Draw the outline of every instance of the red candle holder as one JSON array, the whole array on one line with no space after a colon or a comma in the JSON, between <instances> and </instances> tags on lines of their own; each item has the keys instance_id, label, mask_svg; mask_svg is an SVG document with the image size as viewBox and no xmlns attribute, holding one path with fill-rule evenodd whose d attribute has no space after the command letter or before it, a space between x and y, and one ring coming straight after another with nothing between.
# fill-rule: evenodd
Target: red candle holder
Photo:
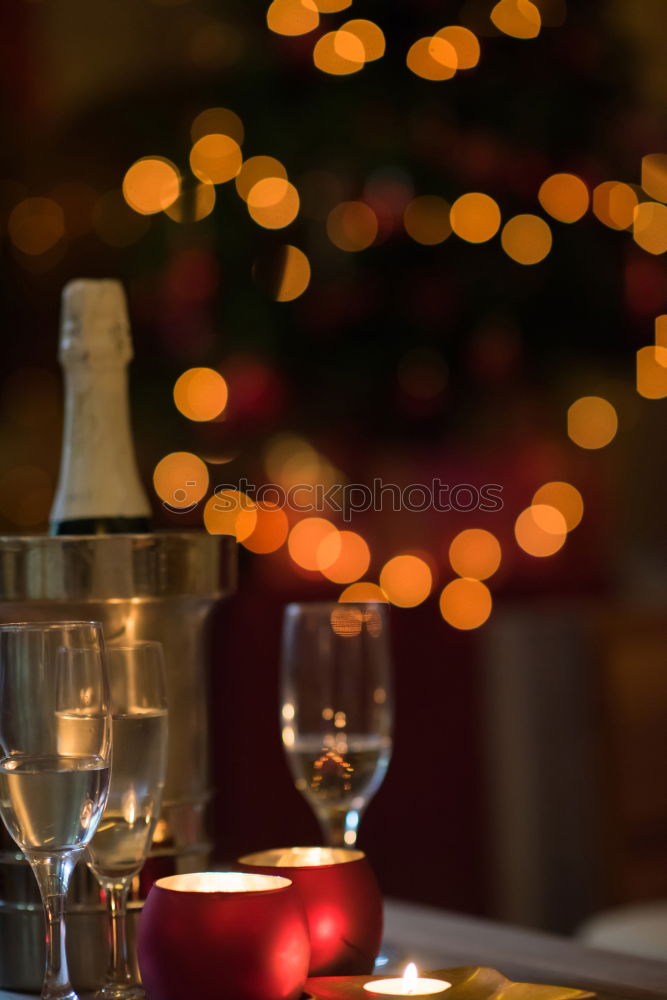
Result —
<instances>
[{"instance_id":1,"label":"red candle holder","mask_svg":"<svg viewBox=\"0 0 667 1000\"><path fill-rule=\"evenodd\" d=\"M311 945L310 976L328 976L359 975L371 972L380 947L383 925L382 899L376 878L362 851L339 848L297 847L264 851L241 857L238 864L243 871L285 876L291 880L300 894L306 910Z\"/></svg>"},{"instance_id":2,"label":"red candle holder","mask_svg":"<svg viewBox=\"0 0 667 1000\"><path fill-rule=\"evenodd\" d=\"M148 895L138 926L138 957L142 980L150 1000L182 1000L186 997L195 997L199 1000L299 1000L307 976L310 950L306 918L300 896L288 878L261 874L223 873L197 873L166 877L155 882Z\"/></svg>"}]
</instances>

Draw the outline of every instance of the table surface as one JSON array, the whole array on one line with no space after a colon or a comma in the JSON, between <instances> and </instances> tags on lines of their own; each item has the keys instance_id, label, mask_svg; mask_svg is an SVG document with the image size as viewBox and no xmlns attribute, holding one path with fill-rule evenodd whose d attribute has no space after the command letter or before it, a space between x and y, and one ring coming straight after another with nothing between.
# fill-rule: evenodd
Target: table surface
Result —
<instances>
[{"instance_id":1,"label":"table surface","mask_svg":"<svg viewBox=\"0 0 667 1000\"><path fill-rule=\"evenodd\" d=\"M579 987L596 991L612 1000L667 1000L667 941L665 962L589 948L572 940L409 903L389 900L385 906L385 943L394 961L385 967L389 973L401 971L406 961L416 961L421 971L468 965L483 965L495 968L513 980ZM0 991L0 1000L27 1000L27 995Z\"/></svg>"}]
</instances>

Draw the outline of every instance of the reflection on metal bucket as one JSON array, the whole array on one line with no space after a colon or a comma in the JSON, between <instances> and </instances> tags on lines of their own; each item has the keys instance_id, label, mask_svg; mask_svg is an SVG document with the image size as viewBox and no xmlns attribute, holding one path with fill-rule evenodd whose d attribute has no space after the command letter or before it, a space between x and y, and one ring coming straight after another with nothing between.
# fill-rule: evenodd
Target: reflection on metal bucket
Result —
<instances>
[{"instance_id":1,"label":"reflection on metal bucket","mask_svg":"<svg viewBox=\"0 0 667 1000\"><path fill-rule=\"evenodd\" d=\"M132 891L128 934L132 938L135 920L151 882L160 875L198 870L207 867L210 847L206 829L206 808L209 797L206 646L205 623L214 604L235 589L235 542L231 537L215 537L193 532L168 532L146 535L0 537L0 621L101 620L107 640L143 638L160 640L164 645L169 701L169 751L164 803L151 854ZM34 876L2 826L0 832L0 988L38 991L41 987L44 953L43 912ZM106 914L97 882L81 862L74 873L68 901L68 951L73 984L80 990L96 989L103 977L107 962Z\"/></svg>"}]
</instances>

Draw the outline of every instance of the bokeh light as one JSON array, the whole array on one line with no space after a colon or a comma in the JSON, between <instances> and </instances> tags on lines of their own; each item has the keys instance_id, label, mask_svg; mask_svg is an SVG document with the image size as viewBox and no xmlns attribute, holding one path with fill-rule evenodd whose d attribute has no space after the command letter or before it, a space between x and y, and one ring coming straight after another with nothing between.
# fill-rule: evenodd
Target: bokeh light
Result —
<instances>
[{"instance_id":1,"label":"bokeh light","mask_svg":"<svg viewBox=\"0 0 667 1000\"><path fill-rule=\"evenodd\" d=\"M266 554L276 551L283 545L287 538L289 527L288 519L284 511L275 505L267 502L258 502L256 509L256 520L255 525L251 533L242 539L243 545L252 552L259 554Z\"/></svg>"},{"instance_id":2,"label":"bokeh light","mask_svg":"<svg viewBox=\"0 0 667 1000\"><path fill-rule=\"evenodd\" d=\"M459 578L450 582L443 590L440 596L439 603L440 611L443 618L448 624L460 630L471 630L479 627L486 622L492 612L492 598L489 590L486 585L476 578Z\"/></svg>"},{"instance_id":3,"label":"bokeh light","mask_svg":"<svg viewBox=\"0 0 667 1000\"><path fill-rule=\"evenodd\" d=\"M561 513L565 521L567 532L571 531L578 526L582 519L584 511L584 503L581 493L572 484L561 481L553 481L544 484L535 493L532 501L533 505L546 505L554 508Z\"/></svg>"},{"instance_id":4,"label":"bokeh light","mask_svg":"<svg viewBox=\"0 0 667 1000\"><path fill-rule=\"evenodd\" d=\"M551 556L561 549L567 536L567 523L562 513L554 507L546 504L535 504L522 511L516 520L514 530L516 540L521 549L529 555L540 558Z\"/></svg>"},{"instance_id":5,"label":"bokeh light","mask_svg":"<svg viewBox=\"0 0 667 1000\"><path fill-rule=\"evenodd\" d=\"M352 3L352 0L314 0L315 3L320 13L326 14L339 12L350 7Z\"/></svg>"},{"instance_id":6,"label":"bokeh light","mask_svg":"<svg viewBox=\"0 0 667 1000\"><path fill-rule=\"evenodd\" d=\"M246 202L251 189L260 181L269 178L287 179L288 175L285 167L277 158L269 156L259 155L251 157L244 161L241 169L235 181L237 192L242 199Z\"/></svg>"},{"instance_id":7,"label":"bokeh light","mask_svg":"<svg viewBox=\"0 0 667 1000\"><path fill-rule=\"evenodd\" d=\"M338 535L338 529L327 519L316 517L307 517L293 525L288 537L288 550L295 563L304 569L315 572L319 569L318 552L321 544L330 534Z\"/></svg>"},{"instance_id":8,"label":"bokeh light","mask_svg":"<svg viewBox=\"0 0 667 1000\"><path fill-rule=\"evenodd\" d=\"M204 509L204 525L209 534L216 535L231 535L241 543L251 537L256 527L258 519L257 505L244 492L231 488L217 490L208 500Z\"/></svg>"},{"instance_id":9,"label":"bokeh light","mask_svg":"<svg viewBox=\"0 0 667 1000\"><path fill-rule=\"evenodd\" d=\"M487 579L497 571L500 565L502 554L500 542L489 530L472 528L461 531L453 540L449 548L449 560L452 568L459 576L473 578L479 580Z\"/></svg>"},{"instance_id":10,"label":"bokeh light","mask_svg":"<svg viewBox=\"0 0 667 1000\"><path fill-rule=\"evenodd\" d=\"M646 154L642 160L642 188L652 198L662 202L667 202L667 154L663 153Z\"/></svg>"},{"instance_id":11,"label":"bokeh light","mask_svg":"<svg viewBox=\"0 0 667 1000\"><path fill-rule=\"evenodd\" d=\"M340 531L335 535L330 532L318 546L317 556L318 566L325 577L333 582L342 584L357 581L367 572L370 562L370 551L366 542L358 533L349 530Z\"/></svg>"},{"instance_id":12,"label":"bokeh light","mask_svg":"<svg viewBox=\"0 0 667 1000\"><path fill-rule=\"evenodd\" d=\"M144 157L134 163L125 174L122 186L123 195L127 203L135 212L145 215L152 215L164 210L176 201L180 193L180 175L175 165L164 157Z\"/></svg>"},{"instance_id":13,"label":"bokeh light","mask_svg":"<svg viewBox=\"0 0 667 1000\"><path fill-rule=\"evenodd\" d=\"M351 584L344 589L338 599L339 603L388 603L387 597L379 585L368 581L362 581Z\"/></svg>"},{"instance_id":14,"label":"bokeh light","mask_svg":"<svg viewBox=\"0 0 667 1000\"><path fill-rule=\"evenodd\" d=\"M39 256L54 248L65 237L65 219L62 207L53 199L41 197L29 197L20 202L11 211L7 224L8 233L12 242L17 249L28 256Z\"/></svg>"},{"instance_id":15,"label":"bokeh light","mask_svg":"<svg viewBox=\"0 0 667 1000\"><path fill-rule=\"evenodd\" d=\"M299 196L295 187L286 179L278 177L267 177L254 184L247 195L247 206L249 214L258 225L268 229L279 229L288 226L297 216L299 209Z\"/></svg>"},{"instance_id":16,"label":"bokeh light","mask_svg":"<svg viewBox=\"0 0 667 1000\"><path fill-rule=\"evenodd\" d=\"M504 226L501 235L501 244L507 255L517 262L523 265L533 265L543 260L551 250L552 244L552 236L550 228L544 220L537 216L530 214L523 214L512 217Z\"/></svg>"},{"instance_id":17,"label":"bokeh light","mask_svg":"<svg viewBox=\"0 0 667 1000\"><path fill-rule=\"evenodd\" d=\"M338 205L329 213L326 226L329 239L340 249L351 252L361 251L371 246L377 237L378 229L378 220L372 208L363 202L357 201L347 201Z\"/></svg>"},{"instance_id":18,"label":"bokeh light","mask_svg":"<svg viewBox=\"0 0 667 1000\"><path fill-rule=\"evenodd\" d=\"M649 399L659 399L667 397L667 347L650 345L637 351L636 370L636 384L637 392L642 396Z\"/></svg>"},{"instance_id":19,"label":"bokeh light","mask_svg":"<svg viewBox=\"0 0 667 1000\"><path fill-rule=\"evenodd\" d=\"M538 197L543 208L556 220L566 223L573 223L581 219L588 209L590 200L588 188L584 182L577 176L569 173L559 173L550 176L542 184L539 190Z\"/></svg>"},{"instance_id":20,"label":"bokeh light","mask_svg":"<svg viewBox=\"0 0 667 1000\"><path fill-rule=\"evenodd\" d=\"M238 142L230 136L223 134L208 134L197 140L193 145L190 155L190 164L192 171L200 180L214 184L224 183L231 180L239 174L242 164L242 154Z\"/></svg>"},{"instance_id":21,"label":"bokeh light","mask_svg":"<svg viewBox=\"0 0 667 1000\"><path fill-rule=\"evenodd\" d=\"M450 207L448 202L439 196L431 195L424 195L414 198L407 206L404 213L404 224L406 231L415 241L425 245L435 245L443 242L451 234L450 213Z\"/></svg>"},{"instance_id":22,"label":"bokeh light","mask_svg":"<svg viewBox=\"0 0 667 1000\"><path fill-rule=\"evenodd\" d=\"M245 134L242 120L236 113L229 109L221 107L213 107L204 110L196 116L191 127L191 140L193 144L207 135L216 134L228 136L234 140L240 147L243 143Z\"/></svg>"},{"instance_id":23,"label":"bokeh light","mask_svg":"<svg viewBox=\"0 0 667 1000\"><path fill-rule=\"evenodd\" d=\"M470 192L459 197L452 206L450 216L452 229L456 235L467 242L476 243L486 242L496 234L500 226L501 220L500 210L494 199L484 193Z\"/></svg>"},{"instance_id":24,"label":"bokeh light","mask_svg":"<svg viewBox=\"0 0 667 1000\"><path fill-rule=\"evenodd\" d=\"M297 247L290 245L283 245L257 259L253 266L253 276L257 284L278 302L287 302L298 298L308 287L311 275L311 267L307 256Z\"/></svg>"},{"instance_id":25,"label":"bokeh light","mask_svg":"<svg viewBox=\"0 0 667 1000\"><path fill-rule=\"evenodd\" d=\"M266 17L269 29L278 34L289 36L297 36L309 33L319 26L319 12L314 0L273 0L268 9Z\"/></svg>"},{"instance_id":26,"label":"bokeh light","mask_svg":"<svg viewBox=\"0 0 667 1000\"><path fill-rule=\"evenodd\" d=\"M209 182L196 182L195 183L182 186L181 193L174 203L165 209L165 214L174 221L181 224L197 222L209 216L215 207L216 198L215 187Z\"/></svg>"},{"instance_id":27,"label":"bokeh light","mask_svg":"<svg viewBox=\"0 0 667 1000\"><path fill-rule=\"evenodd\" d=\"M433 582L431 570L426 562L418 556L407 554L402 554L394 557L387 561L381 570L379 579L380 585L390 603L400 607L413 607L422 603L430 594Z\"/></svg>"},{"instance_id":28,"label":"bokeh light","mask_svg":"<svg viewBox=\"0 0 667 1000\"><path fill-rule=\"evenodd\" d=\"M617 230L629 229L633 224L635 212L638 201L637 195L630 185L615 181L606 181L596 186L593 191L592 206L594 213L599 220L608 227Z\"/></svg>"},{"instance_id":29,"label":"bokeh light","mask_svg":"<svg viewBox=\"0 0 667 1000\"><path fill-rule=\"evenodd\" d=\"M437 31L433 37L445 40L454 48L457 57L456 68L463 70L474 68L478 64L480 57L480 46L477 36L468 28L457 25L451 25Z\"/></svg>"},{"instance_id":30,"label":"bokeh light","mask_svg":"<svg viewBox=\"0 0 667 1000\"><path fill-rule=\"evenodd\" d=\"M43 525L47 522L53 498L53 484L47 470L31 465L21 465L6 470L0 477L0 512L17 527L27 529Z\"/></svg>"},{"instance_id":31,"label":"bokeh light","mask_svg":"<svg viewBox=\"0 0 667 1000\"><path fill-rule=\"evenodd\" d=\"M541 28L541 16L538 7L529 0L501 0L492 9L490 16L493 23L501 32L512 37L520 39L531 39L538 36Z\"/></svg>"},{"instance_id":32,"label":"bokeh light","mask_svg":"<svg viewBox=\"0 0 667 1000\"><path fill-rule=\"evenodd\" d=\"M610 443L616 435L618 428L618 419L616 411L612 404L604 398L597 396L584 396L575 401L569 408L567 412L567 434L574 443L585 449L599 449Z\"/></svg>"},{"instance_id":33,"label":"bokeh light","mask_svg":"<svg viewBox=\"0 0 667 1000\"><path fill-rule=\"evenodd\" d=\"M667 252L667 206L655 201L647 201L637 205L634 214L633 237L638 246L651 254L658 255Z\"/></svg>"},{"instance_id":34,"label":"bokeh light","mask_svg":"<svg viewBox=\"0 0 667 1000\"><path fill-rule=\"evenodd\" d=\"M365 65L365 52L364 45L358 37L351 32L339 30L323 34L316 44L313 51L313 60L316 67L323 72L333 75L347 75L357 72Z\"/></svg>"},{"instance_id":35,"label":"bokeh light","mask_svg":"<svg viewBox=\"0 0 667 1000\"><path fill-rule=\"evenodd\" d=\"M656 345L667 348L667 314L663 314L656 317L654 325L655 329L655 339Z\"/></svg>"},{"instance_id":36,"label":"bokeh light","mask_svg":"<svg viewBox=\"0 0 667 1000\"><path fill-rule=\"evenodd\" d=\"M386 46L385 37L380 27L372 21L363 19L352 19L341 25L341 31L355 36L362 44L364 55L364 60L367 62L379 59L384 55Z\"/></svg>"},{"instance_id":37,"label":"bokeh light","mask_svg":"<svg viewBox=\"0 0 667 1000\"><path fill-rule=\"evenodd\" d=\"M184 416L191 420L200 422L213 420L223 412L227 403L228 395L228 389L225 380L221 374L213 369L204 367L190 369L182 374L177 380L174 387L174 401L177 408Z\"/></svg>"},{"instance_id":38,"label":"bokeh light","mask_svg":"<svg viewBox=\"0 0 667 1000\"><path fill-rule=\"evenodd\" d=\"M166 506L181 511L191 508L203 498L209 488L209 474L205 463L197 456L188 452L174 452L167 455L157 463L153 475L154 490Z\"/></svg>"},{"instance_id":39,"label":"bokeh light","mask_svg":"<svg viewBox=\"0 0 667 1000\"><path fill-rule=\"evenodd\" d=\"M428 36L419 39L410 47L406 59L408 68L416 75L428 80L437 82L450 79L455 75L458 65L458 58L456 49L450 42L443 38L435 36Z\"/></svg>"}]
</instances>

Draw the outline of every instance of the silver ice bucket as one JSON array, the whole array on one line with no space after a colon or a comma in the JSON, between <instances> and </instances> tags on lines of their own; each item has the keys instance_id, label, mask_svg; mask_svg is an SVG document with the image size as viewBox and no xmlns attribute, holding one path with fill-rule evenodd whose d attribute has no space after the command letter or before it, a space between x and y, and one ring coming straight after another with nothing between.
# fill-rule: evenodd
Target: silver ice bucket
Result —
<instances>
[{"instance_id":1,"label":"silver ice bucket","mask_svg":"<svg viewBox=\"0 0 667 1000\"><path fill-rule=\"evenodd\" d=\"M164 643L170 712L168 766L163 806L150 856L141 877L133 884L128 932L133 935L133 923L149 885L156 876L206 869L211 847L206 828L206 811L211 791L209 786L206 621L214 604L234 590L236 579L236 543L234 538L194 532L167 532L145 535L0 537L0 621L101 620L107 639L155 639ZM0 988L40 992L44 963L44 929L42 905L32 871L0 823ZM68 903L68 954L73 985L81 990L96 989L103 977L108 960L105 912L97 882L82 863L74 873Z\"/></svg>"}]
</instances>

